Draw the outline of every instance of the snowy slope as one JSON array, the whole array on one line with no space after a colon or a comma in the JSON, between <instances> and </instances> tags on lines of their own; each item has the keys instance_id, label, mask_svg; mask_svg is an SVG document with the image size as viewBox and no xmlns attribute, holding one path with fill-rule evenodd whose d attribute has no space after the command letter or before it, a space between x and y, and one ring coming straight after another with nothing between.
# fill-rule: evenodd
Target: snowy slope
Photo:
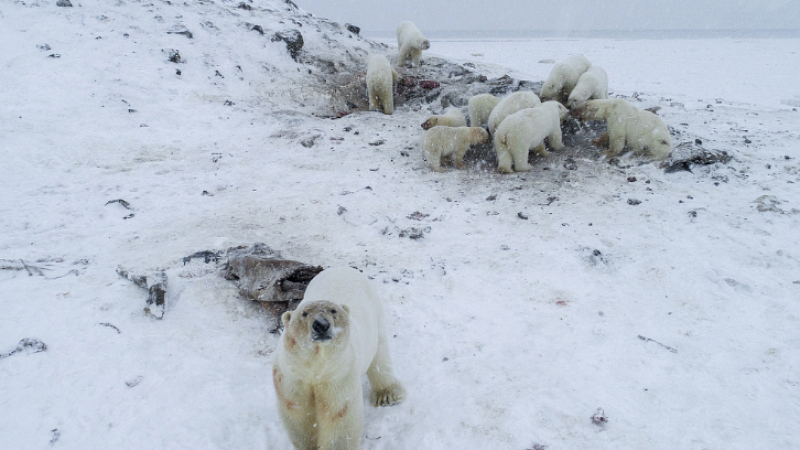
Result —
<instances>
[{"instance_id":1,"label":"snowy slope","mask_svg":"<svg viewBox=\"0 0 800 450\"><path fill-rule=\"evenodd\" d=\"M521 79L542 80L550 66L537 61L582 52L609 71L612 92L637 97L641 107L661 106L660 116L682 134L676 142L701 139L705 148L731 151L734 161L666 175L657 165L623 161L621 168L575 152L576 171L563 168L567 154L536 162L531 173L502 176L471 162L469 170L430 173L418 152L419 124L442 106L400 107L392 117L364 111L332 121L326 67L353 68L368 51L392 52L278 0L260 0L244 11L236 2L74 2L74 8L57 8L54 1L5 2L0 7L0 287L0 355L11 351L23 337L44 341L47 352L23 351L0 360L0 449L291 448L276 411L270 368L276 337L269 314L239 297L235 287L202 261L181 262L190 253L264 242L294 259L323 266L354 265L373 277L385 300L396 369L410 396L393 408L367 408L363 449L529 449L539 445L551 449L796 448L800 443L800 301L800 243L796 237L800 205L800 113L779 101L795 97L782 65L766 81L738 63L770 58L799 70L795 40L747 42L705 41L701 48L736 53L693 76L682 77L704 57L688 50L694 41L567 41L436 43L429 53L471 63L488 76L501 76L510 65ZM161 321L144 314L146 292L116 274L118 265L142 273L164 269L169 279L166 314ZM299 65L271 35L291 28L303 32L308 63ZM668 77L651 81L665 54L675 54ZM714 75L751 87L740 96ZM598 426L589 418L602 406L609 422ZM423 239L398 236L409 227L423 230ZM178 49L184 63L169 62L170 49ZM107 201L125 199L132 209Z\"/></svg>"}]
</instances>

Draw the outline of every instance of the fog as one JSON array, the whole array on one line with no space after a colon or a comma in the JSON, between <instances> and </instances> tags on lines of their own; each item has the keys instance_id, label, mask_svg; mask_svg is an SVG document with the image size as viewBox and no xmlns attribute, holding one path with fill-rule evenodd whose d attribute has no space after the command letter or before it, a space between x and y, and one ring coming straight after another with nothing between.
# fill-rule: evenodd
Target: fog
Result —
<instances>
[{"instance_id":1,"label":"fog","mask_svg":"<svg viewBox=\"0 0 800 450\"><path fill-rule=\"evenodd\" d=\"M398 23L404 20L413 20L421 30L438 31L550 30L554 31L607 30L775 30L800 28L800 0L611 0L607 1L565 0L548 1L534 0L441 0L437 2L418 0L390 1L358 0L294 0L300 7L311 13L339 22L356 24L365 30L383 32L395 30Z\"/></svg>"}]
</instances>

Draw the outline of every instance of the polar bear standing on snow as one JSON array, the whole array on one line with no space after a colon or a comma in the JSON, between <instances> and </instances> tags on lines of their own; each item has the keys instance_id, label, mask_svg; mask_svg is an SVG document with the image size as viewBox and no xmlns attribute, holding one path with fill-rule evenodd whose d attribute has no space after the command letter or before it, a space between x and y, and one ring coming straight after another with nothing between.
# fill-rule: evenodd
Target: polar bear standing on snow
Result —
<instances>
[{"instance_id":1,"label":"polar bear standing on snow","mask_svg":"<svg viewBox=\"0 0 800 450\"><path fill-rule=\"evenodd\" d=\"M506 117L523 109L536 107L541 105L541 101L537 95L530 91L519 91L500 100L489 116L488 123L488 127L490 134L494 135L497 128Z\"/></svg>"},{"instance_id":2,"label":"polar bear standing on snow","mask_svg":"<svg viewBox=\"0 0 800 450\"><path fill-rule=\"evenodd\" d=\"M487 127L489 117L492 111L501 100L490 94L480 94L470 98L468 102L468 107L470 119L470 125L473 127Z\"/></svg>"},{"instance_id":3,"label":"polar bear standing on snow","mask_svg":"<svg viewBox=\"0 0 800 450\"><path fill-rule=\"evenodd\" d=\"M570 94L575 87L578 81L580 76L588 70L591 64L583 55L572 55L554 66L549 76L543 85L540 94L541 99L545 101L550 100L555 100L565 104Z\"/></svg>"},{"instance_id":4,"label":"polar bear standing on snow","mask_svg":"<svg viewBox=\"0 0 800 450\"><path fill-rule=\"evenodd\" d=\"M366 81L368 93L370 110L377 109L381 110L384 114L391 115L393 112L393 84L397 81L398 75L396 71L391 67L387 58L381 55L373 54L369 54L367 61L367 66Z\"/></svg>"},{"instance_id":5,"label":"polar bear standing on snow","mask_svg":"<svg viewBox=\"0 0 800 450\"><path fill-rule=\"evenodd\" d=\"M579 106L591 99L608 99L608 79L605 70L598 66L591 66L587 71L580 76L575 87L569 95L567 105L571 109Z\"/></svg>"},{"instance_id":6,"label":"polar bear standing on snow","mask_svg":"<svg viewBox=\"0 0 800 450\"><path fill-rule=\"evenodd\" d=\"M404 21L397 27L397 36L399 53L397 65L402 66L406 65L406 62L410 62L412 67L420 66L421 51L430 49L430 43L428 39L424 37L420 31L412 21Z\"/></svg>"},{"instance_id":7,"label":"polar bear standing on snow","mask_svg":"<svg viewBox=\"0 0 800 450\"><path fill-rule=\"evenodd\" d=\"M528 162L528 153L531 148L543 157L549 154L543 145L546 138L551 149L559 151L564 148L562 140L561 123L567 114L567 110L560 102L548 101L537 107L524 109L509 116L497 128L494 140L498 163L498 171L502 173L529 171L532 167Z\"/></svg>"},{"instance_id":8,"label":"polar bear standing on snow","mask_svg":"<svg viewBox=\"0 0 800 450\"><path fill-rule=\"evenodd\" d=\"M420 143L423 154L427 159L432 170L438 172L442 172L442 160L451 159L458 170L465 167L463 162L464 156L470 146L488 142L489 136L487 131L481 127L448 127L439 126L429 129L424 133Z\"/></svg>"},{"instance_id":9,"label":"polar bear standing on snow","mask_svg":"<svg viewBox=\"0 0 800 450\"><path fill-rule=\"evenodd\" d=\"M273 368L273 381L278 400L281 419L296 450L340 449L345 450L358 450L364 421L361 375L367 373L371 387L370 402L376 406L388 406L401 402L405 391L393 374L380 299L365 276L349 266L324 270L311 281L305 292L303 300L293 312L287 312L282 315L284 330L275 353Z\"/></svg>"},{"instance_id":10,"label":"polar bear standing on snow","mask_svg":"<svg viewBox=\"0 0 800 450\"><path fill-rule=\"evenodd\" d=\"M466 120L460 109L456 107L450 107L445 110L444 115L434 115L421 124L423 129L428 130L436 126L451 127L466 127Z\"/></svg>"},{"instance_id":11,"label":"polar bear standing on snow","mask_svg":"<svg viewBox=\"0 0 800 450\"><path fill-rule=\"evenodd\" d=\"M609 149L604 155L611 157L621 154L626 147L638 154L645 154L657 160L661 160L667 157L672 150L670 133L665 123L656 115L648 111L642 110L621 99L600 99L588 101L582 106L572 111L573 116L583 120L605 120L607 124L607 137L609 144ZM606 134L598 140L604 140Z\"/></svg>"}]
</instances>

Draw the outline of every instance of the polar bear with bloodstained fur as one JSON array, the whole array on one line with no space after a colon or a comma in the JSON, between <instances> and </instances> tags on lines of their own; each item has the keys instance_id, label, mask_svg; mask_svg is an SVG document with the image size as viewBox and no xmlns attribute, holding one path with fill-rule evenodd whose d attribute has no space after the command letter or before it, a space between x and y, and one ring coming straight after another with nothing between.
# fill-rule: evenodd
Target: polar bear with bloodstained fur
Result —
<instances>
[{"instance_id":1,"label":"polar bear with bloodstained fur","mask_svg":"<svg viewBox=\"0 0 800 450\"><path fill-rule=\"evenodd\" d=\"M544 145L544 141L546 138L551 149L558 151L564 148L562 140L561 123L569 112L560 102L548 101L537 107L524 109L509 116L497 128L494 140L498 163L498 171L502 173L520 172L531 170L532 166L528 162L529 150L533 149L543 157L549 154Z\"/></svg>"},{"instance_id":2,"label":"polar bear with bloodstained fur","mask_svg":"<svg viewBox=\"0 0 800 450\"><path fill-rule=\"evenodd\" d=\"M366 81L368 93L370 110L377 109L381 110L384 114L391 115L393 112L393 84L397 81L398 75L396 71L391 67L387 58L381 55L373 54L369 54L367 61L367 66Z\"/></svg>"},{"instance_id":3,"label":"polar bear with bloodstained fur","mask_svg":"<svg viewBox=\"0 0 800 450\"><path fill-rule=\"evenodd\" d=\"M273 381L278 401L281 420L296 450L312 450L325 449L358 450L360 443L364 419L362 387L362 374L367 374L371 387L370 402L376 406L388 406L401 402L404 396L404 389L393 374L382 307L378 296L367 278L356 270L348 267L326 269L313 279L306 289L303 300L294 311L284 313L281 318L284 329L276 350L273 362Z\"/></svg>"},{"instance_id":4,"label":"polar bear with bloodstained fur","mask_svg":"<svg viewBox=\"0 0 800 450\"><path fill-rule=\"evenodd\" d=\"M480 94L470 98L468 102L468 108L470 119L470 126L475 127L487 127L489 117L492 111L501 100L490 94Z\"/></svg>"},{"instance_id":5,"label":"polar bear with bloodstained fur","mask_svg":"<svg viewBox=\"0 0 800 450\"><path fill-rule=\"evenodd\" d=\"M397 36L399 52L397 66L404 66L406 62L410 62L412 67L419 66L420 64L421 51L430 49L430 43L428 39L424 37L420 31L412 21L404 21L397 27Z\"/></svg>"},{"instance_id":6,"label":"polar bear with bloodstained fur","mask_svg":"<svg viewBox=\"0 0 800 450\"><path fill-rule=\"evenodd\" d=\"M608 99L608 79L605 70L598 66L591 66L587 71L580 76L576 85L568 97L567 106L571 109L579 106L591 99Z\"/></svg>"},{"instance_id":7,"label":"polar bear with bloodstained fur","mask_svg":"<svg viewBox=\"0 0 800 450\"><path fill-rule=\"evenodd\" d=\"M536 107L541 105L541 100L536 94L530 91L518 91L500 100L491 113L488 120L488 127L490 134L494 135L497 128L506 117L523 109Z\"/></svg>"},{"instance_id":8,"label":"polar bear with bloodstained fur","mask_svg":"<svg viewBox=\"0 0 800 450\"><path fill-rule=\"evenodd\" d=\"M569 96L576 85L581 75L588 70L592 63L582 55L572 55L554 66L549 76L542 86L540 96L543 101L551 100L555 100L565 104Z\"/></svg>"},{"instance_id":9,"label":"polar bear with bloodstained fur","mask_svg":"<svg viewBox=\"0 0 800 450\"><path fill-rule=\"evenodd\" d=\"M436 126L451 127L466 127L466 120L460 109L456 107L448 107L442 115L434 115L421 124L423 129L428 130Z\"/></svg>"},{"instance_id":10,"label":"polar bear with bloodstained fur","mask_svg":"<svg viewBox=\"0 0 800 450\"><path fill-rule=\"evenodd\" d=\"M620 155L625 149L632 150L636 154L643 154L659 160L666 158L672 150L670 132L666 125L659 117L652 113L638 108L621 99L599 99L588 101L582 106L573 110L572 115L583 120L605 120L607 124L607 136L609 148L604 154L609 157ZM597 140L603 141L606 135Z\"/></svg>"},{"instance_id":11,"label":"polar bear with bloodstained fur","mask_svg":"<svg viewBox=\"0 0 800 450\"><path fill-rule=\"evenodd\" d=\"M487 131L481 127L449 127L437 126L426 131L421 139L420 144L423 154L427 159L432 170L438 172L442 172L442 160L451 159L457 169L465 168L463 161L465 154L471 145L483 144L488 142L489 136Z\"/></svg>"}]
</instances>

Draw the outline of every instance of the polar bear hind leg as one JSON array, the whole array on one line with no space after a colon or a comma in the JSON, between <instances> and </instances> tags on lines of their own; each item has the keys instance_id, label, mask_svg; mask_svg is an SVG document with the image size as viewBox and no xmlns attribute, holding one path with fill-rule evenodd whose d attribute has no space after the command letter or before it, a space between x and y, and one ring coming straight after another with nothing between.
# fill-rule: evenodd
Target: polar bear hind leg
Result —
<instances>
[{"instance_id":1,"label":"polar bear hind leg","mask_svg":"<svg viewBox=\"0 0 800 450\"><path fill-rule=\"evenodd\" d=\"M564 149L564 146L562 138L562 132L560 126L559 126L547 138L549 147L555 151L560 151Z\"/></svg>"},{"instance_id":2,"label":"polar bear hind leg","mask_svg":"<svg viewBox=\"0 0 800 450\"><path fill-rule=\"evenodd\" d=\"M533 167L528 162L529 151L530 147L523 145L515 145L510 151L514 166L514 171L519 172L530 171ZM543 143L539 145L543 147ZM546 150L543 151L547 154Z\"/></svg>"}]
</instances>

